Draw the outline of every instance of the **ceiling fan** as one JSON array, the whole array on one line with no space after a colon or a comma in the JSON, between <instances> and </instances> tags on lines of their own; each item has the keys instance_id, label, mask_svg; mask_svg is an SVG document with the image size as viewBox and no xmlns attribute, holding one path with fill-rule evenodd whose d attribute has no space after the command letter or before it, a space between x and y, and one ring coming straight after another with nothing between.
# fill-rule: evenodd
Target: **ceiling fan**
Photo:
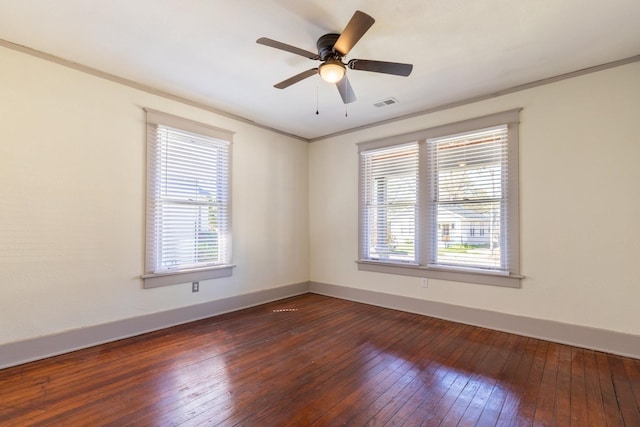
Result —
<instances>
[{"instance_id":1,"label":"ceiling fan","mask_svg":"<svg viewBox=\"0 0 640 427\"><path fill-rule=\"evenodd\" d=\"M299 55L314 60L322 61L321 65L298 74L274 85L275 88L282 89L286 88L317 73L326 81L330 83L335 83L344 103L347 104L355 101L356 97L346 75L346 69L366 71L403 76L409 76L413 68L412 64L389 62L372 60L352 59L344 64L343 59L375 22L374 18L361 11L356 11L341 34L330 33L322 36L317 40L317 53L309 51L264 37L257 39L257 43Z\"/></svg>"}]
</instances>

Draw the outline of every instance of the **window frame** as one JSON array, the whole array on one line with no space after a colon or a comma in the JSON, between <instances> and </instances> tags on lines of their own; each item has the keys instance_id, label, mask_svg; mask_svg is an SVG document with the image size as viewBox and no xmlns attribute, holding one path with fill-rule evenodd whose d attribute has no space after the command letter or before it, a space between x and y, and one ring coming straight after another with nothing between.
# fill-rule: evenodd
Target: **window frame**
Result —
<instances>
[{"instance_id":1,"label":"window frame","mask_svg":"<svg viewBox=\"0 0 640 427\"><path fill-rule=\"evenodd\" d=\"M231 168L233 132L166 113L145 108L146 118L147 143L146 206L147 212L146 219L145 272L142 276L144 288L150 288L232 276L235 265L231 263L232 255L231 232L232 228L231 219ZM151 170L152 161L151 157L153 152L151 144L158 143L153 135L158 125L169 127L228 142L228 169L222 172L228 174L228 213L227 211L229 240L228 247L229 259L221 264L211 265L203 267L185 268L168 271L155 272L155 261L153 257L153 248L157 245L154 220L150 218L149 211L153 196L154 175L156 171Z\"/></svg>"},{"instance_id":2,"label":"window frame","mask_svg":"<svg viewBox=\"0 0 640 427\"><path fill-rule=\"evenodd\" d=\"M523 277L520 273L519 210L519 143L518 139L521 108L506 111L385 138L357 143L359 162L359 205L358 258L356 262L359 270L363 271L431 278L441 280L501 286L518 288ZM429 223L429 182L431 175L427 146L427 139L437 138L501 125L506 125L508 133L508 146L507 159L508 169L507 236L506 236L510 262L508 275L504 273L452 267L429 266L430 243L434 240L431 234L432 228ZM417 264L406 264L366 259L366 249L363 244L366 240L363 218L363 183L360 157L360 153L417 141L419 147L418 172L420 181L418 185L418 207L416 233L416 252Z\"/></svg>"}]
</instances>

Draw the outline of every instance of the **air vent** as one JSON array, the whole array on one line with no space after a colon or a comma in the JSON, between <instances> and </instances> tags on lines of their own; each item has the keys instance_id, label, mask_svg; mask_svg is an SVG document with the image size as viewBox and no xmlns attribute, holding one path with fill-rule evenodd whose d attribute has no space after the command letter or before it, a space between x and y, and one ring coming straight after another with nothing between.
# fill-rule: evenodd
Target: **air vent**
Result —
<instances>
[{"instance_id":1,"label":"air vent","mask_svg":"<svg viewBox=\"0 0 640 427\"><path fill-rule=\"evenodd\" d=\"M379 101L375 103L374 104L375 107L379 108L391 105L398 103L398 102L395 98L391 97L384 99Z\"/></svg>"}]
</instances>

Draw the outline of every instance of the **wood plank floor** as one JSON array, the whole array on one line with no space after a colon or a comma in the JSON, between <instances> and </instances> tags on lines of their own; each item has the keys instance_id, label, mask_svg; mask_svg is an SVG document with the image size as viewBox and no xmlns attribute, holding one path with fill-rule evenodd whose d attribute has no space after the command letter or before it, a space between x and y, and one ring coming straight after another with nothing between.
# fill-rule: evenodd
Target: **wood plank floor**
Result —
<instances>
[{"instance_id":1,"label":"wood plank floor","mask_svg":"<svg viewBox=\"0 0 640 427\"><path fill-rule=\"evenodd\" d=\"M313 294L308 294L0 371L0 426L54 425L59 426L87 425L140 426L200 425L283 426L531 426L640 426L640 360L631 359Z\"/></svg>"}]
</instances>

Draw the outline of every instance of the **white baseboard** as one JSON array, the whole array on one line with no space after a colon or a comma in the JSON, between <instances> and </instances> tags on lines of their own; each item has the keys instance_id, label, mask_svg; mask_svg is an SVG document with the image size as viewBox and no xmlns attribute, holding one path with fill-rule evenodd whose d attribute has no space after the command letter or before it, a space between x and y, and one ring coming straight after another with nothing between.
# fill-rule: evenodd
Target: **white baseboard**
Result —
<instances>
[{"instance_id":1,"label":"white baseboard","mask_svg":"<svg viewBox=\"0 0 640 427\"><path fill-rule=\"evenodd\" d=\"M640 359L640 336L584 326L508 314L395 295L316 282L310 282L309 288L310 292L339 298L453 321L545 340Z\"/></svg>"},{"instance_id":2,"label":"white baseboard","mask_svg":"<svg viewBox=\"0 0 640 427\"><path fill-rule=\"evenodd\" d=\"M579 347L640 359L640 336L595 328L453 305L449 304L317 282L303 282L295 284L222 299L204 303L59 333L0 345L0 369L25 363L173 326L309 292L424 315Z\"/></svg>"},{"instance_id":3,"label":"white baseboard","mask_svg":"<svg viewBox=\"0 0 640 427\"><path fill-rule=\"evenodd\" d=\"M0 369L25 363L133 336L241 309L308 292L309 282L295 284L222 299L160 312L116 321L35 338L0 345Z\"/></svg>"}]
</instances>

